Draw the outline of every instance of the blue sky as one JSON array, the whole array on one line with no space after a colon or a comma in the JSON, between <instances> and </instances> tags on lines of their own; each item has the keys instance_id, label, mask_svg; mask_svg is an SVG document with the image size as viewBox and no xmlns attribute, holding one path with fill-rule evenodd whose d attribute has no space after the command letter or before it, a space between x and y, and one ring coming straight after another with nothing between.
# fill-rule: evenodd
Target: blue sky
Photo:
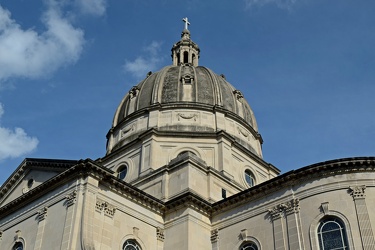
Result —
<instances>
[{"instance_id":1,"label":"blue sky","mask_svg":"<svg viewBox=\"0 0 375 250\"><path fill-rule=\"evenodd\" d=\"M67 159L98 158L105 155L106 134L110 128L114 113L123 96L150 71L156 71L171 63L170 51L172 44L179 40L183 25L182 18L187 16L191 24L189 28L193 39L201 48L200 64L209 68L218 74L225 74L227 80L242 91L255 113L260 132L264 140L263 149L264 159L279 168L284 172L318 162L332 159L357 156L373 156L375 147L375 48L375 0L238 0L234 1L168 0L155 1L151 0L69 0L57 1L1 0L0 5L0 185L11 174L26 157Z\"/></svg>"}]
</instances>

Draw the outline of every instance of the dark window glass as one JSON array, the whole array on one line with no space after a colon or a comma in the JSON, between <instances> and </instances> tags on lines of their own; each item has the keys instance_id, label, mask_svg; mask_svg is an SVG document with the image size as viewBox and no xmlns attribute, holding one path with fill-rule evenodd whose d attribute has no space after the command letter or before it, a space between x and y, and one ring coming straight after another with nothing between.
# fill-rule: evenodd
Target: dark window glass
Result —
<instances>
[{"instance_id":1,"label":"dark window glass","mask_svg":"<svg viewBox=\"0 0 375 250\"><path fill-rule=\"evenodd\" d=\"M345 250L349 249L345 227L342 221L337 218L331 217L333 218L327 218L322 220L319 225L318 230L318 237L319 245L321 250L336 250L345 249Z\"/></svg>"},{"instance_id":2,"label":"dark window glass","mask_svg":"<svg viewBox=\"0 0 375 250\"><path fill-rule=\"evenodd\" d=\"M23 250L24 248L22 243L20 242L19 242L15 244L13 248L13 250Z\"/></svg>"},{"instance_id":3,"label":"dark window glass","mask_svg":"<svg viewBox=\"0 0 375 250\"><path fill-rule=\"evenodd\" d=\"M126 240L123 246L123 250L141 250L141 248L135 240Z\"/></svg>"},{"instance_id":4,"label":"dark window glass","mask_svg":"<svg viewBox=\"0 0 375 250\"><path fill-rule=\"evenodd\" d=\"M247 243L240 248L240 250L258 250L258 248L256 244L252 242L251 243Z\"/></svg>"},{"instance_id":5,"label":"dark window glass","mask_svg":"<svg viewBox=\"0 0 375 250\"><path fill-rule=\"evenodd\" d=\"M255 180L254 176L250 170L246 170L245 173L245 179L247 184L251 187L255 185Z\"/></svg>"},{"instance_id":6,"label":"dark window glass","mask_svg":"<svg viewBox=\"0 0 375 250\"><path fill-rule=\"evenodd\" d=\"M117 176L118 178L123 180L123 178L124 180L126 176L128 171L128 167L126 165L121 167L120 167L118 171L118 176Z\"/></svg>"}]
</instances>

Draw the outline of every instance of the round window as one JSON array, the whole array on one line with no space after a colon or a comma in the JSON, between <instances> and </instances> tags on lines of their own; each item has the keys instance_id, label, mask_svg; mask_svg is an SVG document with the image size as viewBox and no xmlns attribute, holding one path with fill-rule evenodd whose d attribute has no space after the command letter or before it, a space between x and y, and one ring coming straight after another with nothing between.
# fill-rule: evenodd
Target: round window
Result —
<instances>
[{"instance_id":1,"label":"round window","mask_svg":"<svg viewBox=\"0 0 375 250\"><path fill-rule=\"evenodd\" d=\"M121 166L118 171L117 177L120 179L124 180L127 174L128 170L128 166L124 165L125 166Z\"/></svg>"},{"instance_id":2,"label":"round window","mask_svg":"<svg viewBox=\"0 0 375 250\"><path fill-rule=\"evenodd\" d=\"M255 178L253 174L250 170L246 169L248 170L245 170L244 174L245 176L245 180L247 184L251 187L255 185Z\"/></svg>"}]
</instances>

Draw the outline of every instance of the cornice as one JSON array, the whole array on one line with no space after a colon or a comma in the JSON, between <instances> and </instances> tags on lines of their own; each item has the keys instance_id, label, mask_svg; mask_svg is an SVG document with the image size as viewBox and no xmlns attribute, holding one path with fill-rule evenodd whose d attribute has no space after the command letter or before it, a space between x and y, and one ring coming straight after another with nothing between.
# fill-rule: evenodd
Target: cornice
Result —
<instances>
[{"instance_id":1,"label":"cornice","mask_svg":"<svg viewBox=\"0 0 375 250\"><path fill-rule=\"evenodd\" d=\"M213 216L219 213L227 211L242 204L259 199L278 190L314 179L349 173L364 172L375 172L375 157L358 157L356 158L350 158L340 159L318 163L296 170L291 171L236 194L213 204L196 194L190 190L166 202L163 202L125 182L115 177L112 171L104 167L89 159L85 160L81 160L75 165L63 172L31 190L27 193L0 208L0 219L46 194L56 188L73 179L91 176L99 180L100 184L106 186L111 190L153 211L162 215L183 207L188 207L208 216Z\"/></svg>"},{"instance_id":2,"label":"cornice","mask_svg":"<svg viewBox=\"0 0 375 250\"><path fill-rule=\"evenodd\" d=\"M0 201L6 193L10 190L19 179L25 173L26 169L32 169L30 168L41 169L51 169L63 171L69 168L74 165L79 161L75 160L71 160L49 159L29 158L25 158L19 166L13 173L4 183L0 188Z\"/></svg>"},{"instance_id":3,"label":"cornice","mask_svg":"<svg viewBox=\"0 0 375 250\"><path fill-rule=\"evenodd\" d=\"M371 171L375 171L375 157L358 157L354 158L349 158L339 159L318 163L301 168L297 170L293 170L248 189L234 195L228 198L217 202L212 205L213 215L225 211L226 211L235 206L254 200L258 199L268 194L270 194L285 187L291 186L308 181L308 180L348 173Z\"/></svg>"}]
</instances>

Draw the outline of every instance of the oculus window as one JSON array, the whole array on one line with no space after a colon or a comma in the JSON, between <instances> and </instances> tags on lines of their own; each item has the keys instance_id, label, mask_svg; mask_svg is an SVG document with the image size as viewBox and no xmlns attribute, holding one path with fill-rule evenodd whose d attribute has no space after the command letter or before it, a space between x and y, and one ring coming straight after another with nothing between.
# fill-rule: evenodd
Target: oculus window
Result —
<instances>
[{"instance_id":1,"label":"oculus window","mask_svg":"<svg viewBox=\"0 0 375 250\"><path fill-rule=\"evenodd\" d=\"M320 250L338 250L345 249L345 250L349 249L345 226L343 222L339 219L335 217L329 217L322 220L319 224L317 232Z\"/></svg>"},{"instance_id":2,"label":"oculus window","mask_svg":"<svg viewBox=\"0 0 375 250\"><path fill-rule=\"evenodd\" d=\"M125 250L141 250L141 248L135 240L126 240L124 244L122 249Z\"/></svg>"},{"instance_id":3,"label":"oculus window","mask_svg":"<svg viewBox=\"0 0 375 250\"><path fill-rule=\"evenodd\" d=\"M246 183L251 187L253 187L255 184L255 178L252 172L248 169L246 169L244 173Z\"/></svg>"},{"instance_id":4,"label":"oculus window","mask_svg":"<svg viewBox=\"0 0 375 250\"><path fill-rule=\"evenodd\" d=\"M117 172L117 177L122 180L124 180L126 176L128 171L128 166L126 165L124 165L120 167Z\"/></svg>"}]
</instances>

